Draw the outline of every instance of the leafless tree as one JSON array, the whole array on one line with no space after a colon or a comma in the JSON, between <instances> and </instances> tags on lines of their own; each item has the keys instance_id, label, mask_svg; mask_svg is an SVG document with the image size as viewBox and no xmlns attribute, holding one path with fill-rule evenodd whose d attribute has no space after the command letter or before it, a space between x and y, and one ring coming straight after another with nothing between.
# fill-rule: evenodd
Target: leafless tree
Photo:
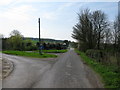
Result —
<instances>
[{"instance_id":1,"label":"leafless tree","mask_svg":"<svg viewBox=\"0 0 120 90\"><path fill-rule=\"evenodd\" d=\"M106 16L107 15L103 12L99 10L95 11L94 11L92 15L92 20L94 32L95 37L97 40L97 49L100 49L100 45L101 41L104 37L104 33L106 32L104 32L108 26L108 22Z\"/></svg>"}]
</instances>

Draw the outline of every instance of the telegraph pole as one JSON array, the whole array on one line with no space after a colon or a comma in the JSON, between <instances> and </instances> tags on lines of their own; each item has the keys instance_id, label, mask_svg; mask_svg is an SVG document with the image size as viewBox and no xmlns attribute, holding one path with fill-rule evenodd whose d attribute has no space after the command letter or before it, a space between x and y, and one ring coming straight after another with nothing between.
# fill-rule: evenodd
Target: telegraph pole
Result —
<instances>
[{"instance_id":1,"label":"telegraph pole","mask_svg":"<svg viewBox=\"0 0 120 90\"><path fill-rule=\"evenodd\" d=\"M41 43L40 32L40 18L38 19L39 27L39 53L41 56L42 52L41 47Z\"/></svg>"}]
</instances>

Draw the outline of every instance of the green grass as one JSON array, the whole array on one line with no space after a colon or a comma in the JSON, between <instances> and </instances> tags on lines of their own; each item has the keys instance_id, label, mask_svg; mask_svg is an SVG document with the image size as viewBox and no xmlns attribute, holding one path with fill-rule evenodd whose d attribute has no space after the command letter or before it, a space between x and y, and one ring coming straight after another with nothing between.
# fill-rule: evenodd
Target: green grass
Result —
<instances>
[{"instance_id":1,"label":"green grass","mask_svg":"<svg viewBox=\"0 0 120 90\"><path fill-rule=\"evenodd\" d=\"M42 50L43 53L64 53L68 51L69 50L66 49L62 50ZM40 51L38 50L34 51L36 52Z\"/></svg>"},{"instance_id":2,"label":"green grass","mask_svg":"<svg viewBox=\"0 0 120 90\"><path fill-rule=\"evenodd\" d=\"M32 52L18 51L2 51L2 53L14 55L23 56L31 57L40 58L52 58L57 57L57 55L49 54L43 53L45 54L41 55L37 52Z\"/></svg>"},{"instance_id":3,"label":"green grass","mask_svg":"<svg viewBox=\"0 0 120 90\"><path fill-rule=\"evenodd\" d=\"M66 48L65 50L43 50L44 53L63 53L67 52Z\"/></svg>"},{"instance_id":4,"label":"green grass","mask_svg":"<svg viewBox=\"0 0 120 90\"><path fill-rule=\"evenodd\" d=\"M86 55L86 54L77 50L75 50L81 57L85 63L86 62L92 69L93 67L93 70L97 72L102 78L102 82L104 83L104 87L107 88L120 88L120 77L119 79L120 72L117 71L117 67L111 65L111 66L101 64L95 61L87 56Z\"/></svg>"}]
</instances>

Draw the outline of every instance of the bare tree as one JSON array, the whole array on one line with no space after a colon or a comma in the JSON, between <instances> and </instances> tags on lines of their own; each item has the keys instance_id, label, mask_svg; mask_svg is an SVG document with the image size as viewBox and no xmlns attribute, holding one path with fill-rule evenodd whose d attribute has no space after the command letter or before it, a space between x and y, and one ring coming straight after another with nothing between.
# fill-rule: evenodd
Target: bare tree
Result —
<instances>
[{"instance_id":1,"label":"bare tree","mask_svg":"<svg viewBox=\"0 0 120 90\"><path fill-rule=\"evenodd\" d=\"M10 34L10 36L19 36L23 37L19 31L17 30L13 30Z\"/></svg>"},{"instance_id":2,"label":"bare tree","mask_svg":"<svg viewBox=\"0 0 120 90\"><path fill-rule=\"evenodd\" d=\"M104 32L104 42L105 46L104 49L108 49L108 47L107 46L111 44L112 44L112 38L113 40L112 31L112 25L109 25L108 29L107 27L106 30Z\"/></svg>"},{"instance_id":3,"label":"bare tree","mask_svg":"<svg viewBox=\"0 0 120 90\"><path fill-rule=\"evenodd\" d=\"M120 44L120 31L119 26L120 22L119 24L119 20L118 16L117 16L114 22L114 32L113 30L114 38L114 46L115 52Z\"/></svg>"},{"instance_id":4,"label":"bare tree","mask_svg":"<svg viewBox=\"0 0 120 90\"><path fill-rule=\"evenodd\" d=\"M104 36L104 32L108 26L108 22L106 16L107 15L103 12L99 10L95 11L94 11L92 15L92 20L94 32L95 37L97 40L97 49L100 49L100 45L102 39L103 41Z\"/></svg>"}]
</instances>

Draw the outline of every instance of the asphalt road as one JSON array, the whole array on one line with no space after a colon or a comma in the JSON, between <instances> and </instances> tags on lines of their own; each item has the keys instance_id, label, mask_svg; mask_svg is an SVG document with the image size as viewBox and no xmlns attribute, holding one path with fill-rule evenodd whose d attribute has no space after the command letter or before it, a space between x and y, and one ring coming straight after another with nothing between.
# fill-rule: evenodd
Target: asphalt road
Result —
<instances>
[{"instance_id":1,"label":"asphalt road","mask_svg":"<svg viewBox=\"0 0 120 90\"><path fill-rule=\"evenodd\" d=\"M8 77L3 80L2 87L5 88L31 88L37 81L41 79L41 78L44 73L44 72L48 71L55 62L56 60L52 58L48 59L50 60L46 59L32 58L22 57L18 56L10 55L3 54L3 58L10 60L13 62L14 62L14 69L10 75Z\"/></svg>"},{"instance_id":2,"label":"asphalt road","mask_svg":"<svg viewBox=\"0 0 120 90\"><path fill-rule=\"evenodd\" d=\"M55 59L40 59L21 57L9 55L3 55L4 58L9 58L9 60L13 61L15 65L15 68L13 72L7 78L3 80L3 87L6 88L102 88L103 86L98 76L87 66L83 63L81 59L74 51L75 50L70 50L66 53L62 54L59 58Z\"/></svg>"}]
</instances>

